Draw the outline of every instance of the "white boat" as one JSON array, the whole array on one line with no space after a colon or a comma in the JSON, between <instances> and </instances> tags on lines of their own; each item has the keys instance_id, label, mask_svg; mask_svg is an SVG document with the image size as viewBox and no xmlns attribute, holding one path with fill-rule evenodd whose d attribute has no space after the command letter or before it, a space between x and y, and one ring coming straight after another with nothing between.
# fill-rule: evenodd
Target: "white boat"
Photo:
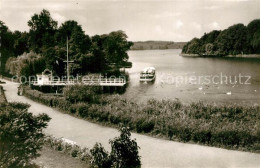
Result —
<instances>
[{"instance_id":1,"label":"white boat","mask_svg":"<svg viewBox=\"0 0 260 168\"><path fill-rule=\"evenodd\" d=\"M148 67L144 69L140 74L140 82L149 82L154 81L156 76L155 73L155 68L153 67Z\"/></svg>"}]
</instances>

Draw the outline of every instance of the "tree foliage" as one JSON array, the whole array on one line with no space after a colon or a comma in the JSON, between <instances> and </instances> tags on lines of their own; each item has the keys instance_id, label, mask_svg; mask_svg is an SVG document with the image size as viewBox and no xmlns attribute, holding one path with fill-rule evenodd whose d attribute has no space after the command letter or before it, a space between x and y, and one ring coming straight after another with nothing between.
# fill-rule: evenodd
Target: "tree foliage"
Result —
<instances>
[{"instance_id":1,"label":"tree foliage","mask_svg":"<svg viewBox=\"0 0 260 168\"><path fill-rule=\"evenodd\" d=\"M135 140L131 140L131 134L128 128L124 127L123 127L121 128L120 129L120 136L115 138L112 140L110 140L111 147L112 149L110 155L102 146L102 145L97 143L90 151L92 155L92 159L91 163L93 167L97 167L100 168L105 167L110 168L108 167L119 168L137 168L141 167L141 163L139 153L138 155L138 150L139 148Z\"/></svg>"},{"instance_id":2,"label":"tree foliage","mask_svg":"<svg viewBox=\"0 0 260 168\"><path fill-rule=\"evenodd\" d=\"M44 60L40 55L33 52L29 52L31 53L25 53L17 57L10 57L7 61L5 67L6 65L6 71L7 71L12 75L21 76L25 76L27 77L35 74L40 73L45 69L44 64L45 64Z\"/></svg>"},{"instance_id":3,"label":"tree foliage","mask_svg":"<svg viewBox=\"0 0 260 168\"><path fill-rule=\"evenodd\" d=\"M5 66L4 66L8 58L14 56L14 49L13 47L14 43L14 39L12 33L5 24L4 22L0 21L0 30L1 44L0 51L1 55L0 59L1 59L0 73L4 74L5 70Z\"/></svg>"},{"instance_id":4,"label":"tree foliage","mask_svg":"<svg viewBox=\"0 0 260 168\"><path fill-rule=\"evenodd\" d=\"M31 50L32 50L37 53L40 53L43 48L53 46L54 42L54 37L57 27L57 21L54 21L51 17L50 12L44 9L43 9L40 14L34 14L28 22L28 26L30 27L30 31L29 32L30 36L29 41Z\"/></svg>"},{"instance_id":5,"label":"tree foliage","mask_svg":"<svg viewBox=\"0 0 260 168\"><path fill-rule=\"evenodd\" d=\"M66 21L58 27L58 23L51 16L50 12L44 9L38 14L34 14L28 22L30 28L29 32L18 32L20 31L11 32L5 24L1 21L1 35L3 43L1 48L1 52L3 56L2 61L2 72L4 72L4 67L7 67L5 73L12 73L8 67L4 65L8 58L12 57L16 57L24 53L33 52L40 55L44 61L44 66L49 69L53 70L54 75L62 76L66 74L66 60L67 50L66 46L68 38L69 52L69 59L75 61L69 67L72 76L77 74L84 75L90 72L101 73L106 71L112 68L111 65L116 65L118 69L122 64L128 61L128 56L127 52L133 43L128 41L127 40L127 35L121 30L102 35L94 35L92 38L83 31L82 26L73 20ZM16 61L18 61L12 58L8 61ZM22 72L18 72L18 74L22 74Z\"/></svg>"},{"instance_id":6,"label":"tree foliage","mask_svg":"<svg viewBox=\"0 0 260 168\"><path fill-rule=\"evenodd\" d=\"M189 42L183 47L182 53L191 54L225 56L225 55L250 54L260 54L260 19L252 20L246 27L242 24L236 24L222 31L213 30L209 33L205 33L200 39L196 38L193 39Z\"/></svg>"},{"instance_id":7,"label":"tree foliage","mask_svg":"<svg viewBox=\"0 0 260 168\"><path fill-rule=\"evenodd\" d=\"M28 104L16 103L0 104L0 167L22 167L30 163L31 160L39 156L39 151L43 143L44 134L42 129L47 127L47 123L50 119L46 114L42 114L35 116L27 111L29 106Z\"/></svg>"}]
</instances>

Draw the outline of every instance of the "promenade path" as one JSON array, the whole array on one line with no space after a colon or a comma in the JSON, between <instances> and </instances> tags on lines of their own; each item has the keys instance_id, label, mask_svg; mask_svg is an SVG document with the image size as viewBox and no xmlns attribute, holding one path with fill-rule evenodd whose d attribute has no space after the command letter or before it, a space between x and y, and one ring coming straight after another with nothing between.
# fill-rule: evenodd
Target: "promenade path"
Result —
<instances>
[{"instance_id":1,"label":"promenade path","mask_svg":"<svg viewBox=\"0 0 260 168\"><path fill-rule=\"evenodd\" d=\"M236 151L204 146L193 144L183 143L159 139L143 135L132 133L132 138L136 138L137 142L140 147L140 151L142 167L174 167L176 168L181 167L185 168L190 167L221 167L225 168L234 167L255 168L260 167L260 154L246 152ZM80 119L71 116L60 112L57 110L35 102L23 96L17 96L17 90L18 84L7 81L3 86L5 90L6 97L9 102L16 101L31 104L29 111L36 115L40 113L46 113L52 118L48 126L45 130L46 133L58 138L63 137L70 140L75 141L78 145L90 148L92 148L96 142L100 142L108 150L110 150L109 140L119 135L119 133L116 129L102 126Z\"/></svg>"}]
</instances>

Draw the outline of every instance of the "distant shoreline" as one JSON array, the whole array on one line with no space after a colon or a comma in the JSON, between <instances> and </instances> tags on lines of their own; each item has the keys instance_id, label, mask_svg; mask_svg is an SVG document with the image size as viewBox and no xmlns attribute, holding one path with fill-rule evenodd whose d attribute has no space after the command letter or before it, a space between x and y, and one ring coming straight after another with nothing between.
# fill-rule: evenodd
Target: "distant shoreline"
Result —
<instances>
[{"instance_id":1,"label":"distant shoreline","mask_svg":"<svg viewBox=\"0 0 260 168\"><path fill-rule=\"evenodd\" d=\"M135 44L129 49L132 50L159 50L176 49L182 49L183 47L187 42L181 42L165 41L140 41L136 42L132 42Z\"/></svg>"},{"instance_id":2,"label":"distant shoreline","mask_svg":"<svg viewBox=\"0 0 260 168\"><path fill-rule=\"evenodd\" d=\"M218 57L233 58L260 58L260 54L245 54L241 55L243 54L233 55L220 56L216 55L208 55L192 54L186 54L182 53L178 55L181 55L179 56L188 57L214 57L218 58Z\"/></svg>"}]
</instances>

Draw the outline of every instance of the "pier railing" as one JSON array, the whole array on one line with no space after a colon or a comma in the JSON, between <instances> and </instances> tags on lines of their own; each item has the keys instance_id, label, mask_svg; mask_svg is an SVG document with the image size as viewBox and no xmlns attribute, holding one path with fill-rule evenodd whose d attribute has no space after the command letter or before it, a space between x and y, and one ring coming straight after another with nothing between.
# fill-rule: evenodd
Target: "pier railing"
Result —
<instances>
[{"instance_id":1,"label":"pier railing","mask_svg":"<svg viewBox=\"0 0 260 168\"><path fill-rule=\"evenodd\" d=\"M61 80L43 81L40 82L36 81L32 81L32 85L39 86L59 86L70 85L81 84L85 85L102 86L123 86L127 83L126 82L124 78L91 78L93 79L89 78L85 78L87 79L77 80Z\"/></svg>"}]
</instances>

